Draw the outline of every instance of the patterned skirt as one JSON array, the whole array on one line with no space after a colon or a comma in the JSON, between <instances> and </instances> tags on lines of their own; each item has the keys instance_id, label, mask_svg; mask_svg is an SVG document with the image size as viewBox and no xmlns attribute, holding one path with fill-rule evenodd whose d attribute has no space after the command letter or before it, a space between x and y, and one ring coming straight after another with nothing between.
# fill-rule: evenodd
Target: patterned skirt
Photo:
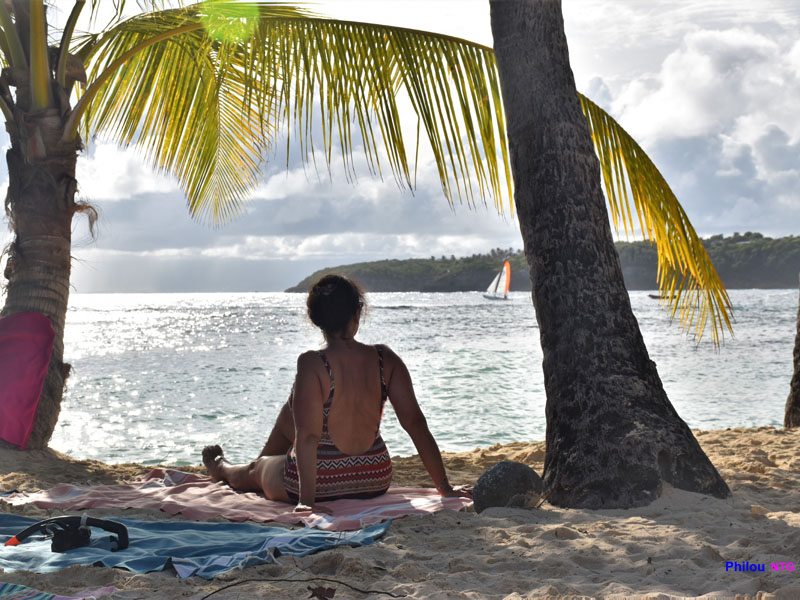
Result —
<instances>
[{"instance_id":1,"label":"patterned skirt","mask_svg":"<svg viewBox=\"0 0 800 600\"><path fill-rule=\"evenodd\" d=\"M361 455L348 455L341 452L332 442L320 441L317 451L316 501L325 501L348 498L370 498L384 494L389 488L392 477L392 466L390 456L382 438L379 434L370 448ZM284 486L291 501L297 502L299 495L299 478L297 468L295 449L294 444L287 454L284 469Z\"/></svg>"}]
</instances>

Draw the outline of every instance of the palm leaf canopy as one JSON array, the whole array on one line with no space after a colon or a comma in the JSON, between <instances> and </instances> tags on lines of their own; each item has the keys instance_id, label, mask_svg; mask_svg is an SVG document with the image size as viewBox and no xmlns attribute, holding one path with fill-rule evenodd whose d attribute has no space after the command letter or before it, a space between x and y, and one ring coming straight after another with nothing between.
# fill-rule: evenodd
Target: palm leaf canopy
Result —
<instances>
[{"instance_id":1,"label":"palm leaf canopy","mask_svg":"<svg viewBox=\"0 0 800 600\"><path fill-rule=\"evenodd\" d=\"M284 3L212 0L178 8L158 10L119 21L102 33L80 37L73 50L87 65L89 86L81 95L68 125L88 136L100 134L121 144L138 146L157 168L177 176L186 193L192 215L218 223L235 216L260 179L263 162L278 148L286 148L287 162L292 139L307 161L322 152L329 166L337 148L347 177L355 177L354 150L362 152L371 171L382 174L386 161L400 187L413 187L412 167L416 167L422 129L433 156L447 201L492 200L499 211L513 210L513 195L499 83L492 49L458 38L402 28L328 19ZM614 226L632 232L636 220L643 234L658 246L660 287L674 315L699 338L709 322L716 344L726 326L730 330L729 299L715 269L674 194L642 149L607 113L582 95L581 102L599 158ZM418 117L415 136L404 131L399 102L405 96Z\"/></svg>"},{"instance_id":2,"label":"palm leaf canopy","mask_svg":"<svg viewBox=\"0 0 800 600\"><path fill-rule=\"evenodd\" d=\"M185 7L143 14L121 22L106 32L81 39L74 52L87 63L90 85L76 106L71 125L80 124L85 135L100 133L123 144L140 146L157 167L177 175L185 189L193 214L218 221L230 218L259 180L262 159L276 147L282 127L287 146L293 132L306 159L319 149L329 161L337 144L348 176L355 176L353 157L356 142L362 144L369 166L382 172L382 149L399 184L412 187L411 167L418 148L403 135L397 91L404 89L428 134L446 198L451 202L456 197L472 202L478 197L511 197L508 169L502 117L492 51L462 40L401 29L318 18L292 6L274 3L214 0Z\"/></svg>"}]
</instances>

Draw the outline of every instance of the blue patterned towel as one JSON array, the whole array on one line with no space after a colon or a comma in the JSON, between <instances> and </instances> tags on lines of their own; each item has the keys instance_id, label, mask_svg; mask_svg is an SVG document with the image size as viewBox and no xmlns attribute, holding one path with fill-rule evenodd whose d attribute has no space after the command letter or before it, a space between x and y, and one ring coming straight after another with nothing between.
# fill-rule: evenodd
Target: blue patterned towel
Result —
<instances>
[{"instance_id":1,"label":"blue patterned towel","mask_svg":"<svg viewBox=\"0 0 800 600\"><path fill-rule=\"evenodd\" d=\"M356 547L373 543L385 533L392 521L388 521L354 531L332 532L310 528L290 529L246 523L208 523L161 521L148 521L122 518L114 519L127 527L131 545L125 550L112 552L108 533L93 527L91 545L56 554L50 550L50 540L38 535L29 537L18 546L8 547L0 545L0 567L7 572L27 570L39 573L51 572L76 564L125 568L135 573L144 573L174 567L181 578L196 575L209 579L231 570L253 565L274 562L276 556L285 555L301 556L343 545ZM0 514L0 544L38 520L11 514Z\"/></svg>"},{"instance_id":2,"label":"blue patterned towel","mask_svg":"<svg viewBox=\"0 0 800 600\"><path fill-rule=\"evenodd\" d=\"M40 591L23 585L0 582L0 600L93 600L99 597L111 595L117 590L113 587L109 587L92 590L88 590L79 593L75 596L64 596Z\"/></svg>"}]
</instances>

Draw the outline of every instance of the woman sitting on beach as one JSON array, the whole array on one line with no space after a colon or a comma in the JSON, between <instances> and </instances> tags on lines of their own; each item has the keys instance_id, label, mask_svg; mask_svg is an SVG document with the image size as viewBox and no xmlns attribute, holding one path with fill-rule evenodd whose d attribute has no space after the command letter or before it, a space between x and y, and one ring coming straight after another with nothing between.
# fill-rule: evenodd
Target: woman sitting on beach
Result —
<instances>
[{"instance_id":1,"label":"woman sitting on beach","mask_svg":"<svg viewBox=\"0 0 800 600\"><path fill-rule=\"evenodd\" d=\"M205 447L202 454L204 464L213 480L226 482L236 490L262 492L270 500L297 503L295 511L331 512L315 503L344 498L371 498L385 493L390 486L392 475L391 459L378 430L385 402L389 398L401 425L410 436L437 490L442 497L462 496L470 492L454 489L448 481L439 450L416 399L408 370L402 360L387 346L362 344L354 339L366 301L362 290L351 280L339 275L323 276L311 289L307 299L308 316L323 332L326 344L322 351L308 351L298 356L295 382L289 400L282 408L264 447L256 460L246 465L233 466L224 463L222 449L217 445Z\"/></svg>"}]
</instances>

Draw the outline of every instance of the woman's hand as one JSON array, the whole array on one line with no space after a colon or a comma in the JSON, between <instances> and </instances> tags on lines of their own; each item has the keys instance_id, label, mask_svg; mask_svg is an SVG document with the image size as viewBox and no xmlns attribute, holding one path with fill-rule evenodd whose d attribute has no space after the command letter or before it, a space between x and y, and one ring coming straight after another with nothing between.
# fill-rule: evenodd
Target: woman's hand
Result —
<instances>
[{"instance_id":1,"label":"woman's hand","mask_svg":"<svg viewBox=\"0 0 800 600\"><path fill-rule=\"evenodd\" d=\"M472 498L472 486L457 486L453 487L448 483L436 488L442 498L458 497L463 497Z\"/></svg>"},{"instance_id":2,"label":"woman's hand","mask_svg":"<svg viewBox=\"0 0 800 600\"><path fill-rule=\"evenodd\" d=\"M302 503L298 503L292 511L296 513L301 512L306 512L319 513L329 515L333 515L332 509L326 506L322 506L315 503L310 505Z\"/></svg>"}]
</instances>

